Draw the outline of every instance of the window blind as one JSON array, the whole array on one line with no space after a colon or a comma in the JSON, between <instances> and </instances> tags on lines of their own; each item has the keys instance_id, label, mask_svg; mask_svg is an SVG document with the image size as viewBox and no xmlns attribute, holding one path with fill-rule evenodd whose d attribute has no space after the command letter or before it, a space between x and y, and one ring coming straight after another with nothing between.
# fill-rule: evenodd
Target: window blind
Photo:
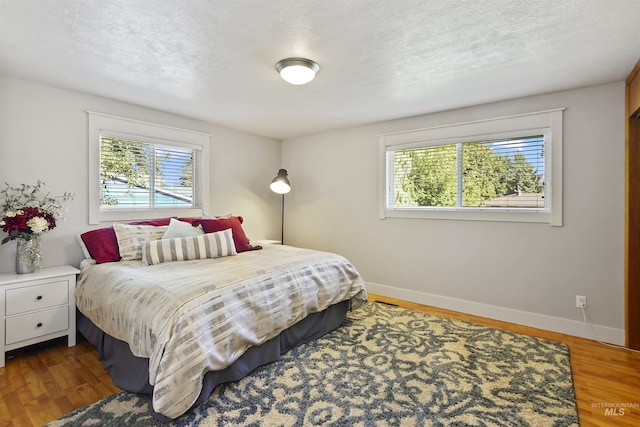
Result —
<instances>
[{"instance_id":1,"label":"window blind","mask_svg":"<svg viewBox=\"0 0 640 427\"><path fill-rule=\"evenodd\" d=\"M175 146L101 136L100 141L100 209L144 209L170 207L201 207L202 201L198 190L203 184L202 150L190 147Z\"/></svg>"},{"instance_id":2,"label":"window blind","mask_svg":"<svg viewBox=\"0 0 640 427\"><path fill-rule=\"evenodd\" d=\"M545 150L543 134L508 138L435 145L413 143L408 147L387 146L387 190L386 207L393 208L439 207L444 208L514 208L543 209L545 205L544 193L545 175Z\"/></svg>"}]
</instances>

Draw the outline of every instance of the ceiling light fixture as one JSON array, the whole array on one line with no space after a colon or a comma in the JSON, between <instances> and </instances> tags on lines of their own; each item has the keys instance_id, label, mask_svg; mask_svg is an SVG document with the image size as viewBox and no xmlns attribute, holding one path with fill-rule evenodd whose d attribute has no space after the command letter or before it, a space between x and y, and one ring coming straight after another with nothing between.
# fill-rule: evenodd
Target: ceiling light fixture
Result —
<instances>
[{"instance_id":1,"label":"ceiling light fixture","mask_svg":"<svg viewBox=\"0 0 640 427\"><path fill-rule=\"evenodd\" d=\"M320 68L316 62L308 59L294 57L296 58L288 58L278 61L275 66L276 69L284 80L293 85L302 85L307 83L314 79Z\"/></svg>"}]
</instances>

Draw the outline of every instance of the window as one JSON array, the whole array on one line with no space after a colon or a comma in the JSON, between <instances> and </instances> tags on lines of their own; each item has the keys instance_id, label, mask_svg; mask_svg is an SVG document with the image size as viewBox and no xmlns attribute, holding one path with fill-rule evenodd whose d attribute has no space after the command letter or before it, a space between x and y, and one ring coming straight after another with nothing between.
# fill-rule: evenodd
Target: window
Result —
<instances>
[{"instance_id":1,"label":"window","mask_svg":"<svg viewBox=\"0 0 640 427\"><path fill-rule=\"evenodd\" d=\"M380 135L380 161L381 167L380 218L399 217L504 221L545 222L561 226L562 109L553 111L390 134Z\"/></svg>"},{"instance_id":2,"label":"window","mask_svg":"<svg viewBox=\"0 0 640 427\"><path fill-rule=\"evenodd\" d=\"M201 133L93 113L89 113L90 173L90 223L96 224L101 221L143 219L171 216L202 216L206 193L204 185L208 180L208 135Z\"/></svg>"},{"instance_id":3,"label":"window","mask_svg":"<svg viewBox=\"0 0 640 427\"><path fill-rule=\"evenodd\" d=\"M196 167L202 162L200 158L202 151L198 149L147 143L111 137L101 134L100 139L100 206L101 210L118 209L144 209L168 207L199 207L198 194L194 194L194 183L201 182L201 168Z\"/></svg>"}]
</instances>

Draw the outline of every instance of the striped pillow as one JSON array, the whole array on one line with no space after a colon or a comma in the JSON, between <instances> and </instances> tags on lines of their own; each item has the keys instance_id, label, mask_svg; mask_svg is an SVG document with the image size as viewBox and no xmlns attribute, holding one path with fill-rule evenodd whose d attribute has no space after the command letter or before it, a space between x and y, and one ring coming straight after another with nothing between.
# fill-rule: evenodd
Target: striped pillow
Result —
<instances>
[{"instance_id":1,"label":"striped pillow","mask_svg":"<svg viewBox=\"0 0 640 427\"><path fill-rule=\"evenodd\" d=\"M195 236L177 238L154 240L149 240L144 243L142 249L142 260L148 265L174 261L214 258L235 255L237 254L234 243L231 228L223 231Z\"/></svg>"}]
</instances>

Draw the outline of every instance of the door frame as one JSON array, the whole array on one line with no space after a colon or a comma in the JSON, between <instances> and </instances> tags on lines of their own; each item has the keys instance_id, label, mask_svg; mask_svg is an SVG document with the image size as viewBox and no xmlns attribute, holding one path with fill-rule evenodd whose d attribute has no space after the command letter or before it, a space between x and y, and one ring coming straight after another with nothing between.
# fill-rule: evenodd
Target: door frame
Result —
<instances>
[{"instance_id":1,"label":"door frame","mask_svg":"<svg viewBox=\"0 0 640 427\"><path fill-rule=\"evenodd\" d=\"M625 324L626 346L633 349L640 350L640 59L626 80L625 108L625 261Z\"/></svg>"}]
</instances>

